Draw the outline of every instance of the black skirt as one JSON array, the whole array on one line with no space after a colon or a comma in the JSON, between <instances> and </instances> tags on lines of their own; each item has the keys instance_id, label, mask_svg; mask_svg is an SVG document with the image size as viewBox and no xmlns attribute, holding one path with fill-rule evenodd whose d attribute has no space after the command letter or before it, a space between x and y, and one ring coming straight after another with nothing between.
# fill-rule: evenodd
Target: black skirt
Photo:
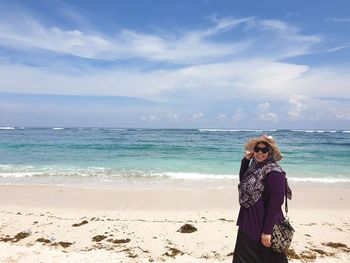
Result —
<instances>
[{"instance_id":1,"label":"black skirt","mask_svg":"<svg viewBox=\"0 0 350 263\"><path fill-rule=\"evenodd\" d=\"M239 230L238 232L235 249L233 259L233 263L288 263L287 257L286 257L285 253L281 253L275 252L272 249L264 247L262 244L258 243L251 239L245 234Z\"/></svg>"}]
</instances>

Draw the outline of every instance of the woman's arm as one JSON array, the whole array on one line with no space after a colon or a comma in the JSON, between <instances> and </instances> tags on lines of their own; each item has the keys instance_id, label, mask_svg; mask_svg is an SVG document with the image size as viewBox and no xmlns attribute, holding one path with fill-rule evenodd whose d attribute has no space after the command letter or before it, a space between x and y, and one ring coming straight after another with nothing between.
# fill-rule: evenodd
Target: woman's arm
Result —
<instances>
[{"instance_id":1,"label":"woman's arm","mask_svg":"<svg viewBox=\"0 0 350 263\"><path fill-rule=\"evenodd\" d=\"M280 172L272 172L268 174L266 179L265 190L269 191L268 192L269 200L265 209L265 215L263 227L263 232L261 236L261 241L264 246L269 247L271 246L271 236L274 225L277 223L277 217L284 200L285 192L285 187L286 179L284 174Z\"/></svg>"},{"instance_id":2,"label":"woman's arm","mask_svg":"<svg viewBox=\"0 0 350 263\"><path fill-rule=\"evenodd\" d=\"M265 189L268 191L269 200L265 209L265 215L263 229L263 233L267 234L271 234L274 226L277 222L277 217L282 205L284 201L285 191L285 187L286 179L284 173L274 171L274 172L269 173L266 179Z\"/></svg>"},{"instance_id":3,"label":"woman's arm","mask_svg":"<svg viewBox=\"0 0 350 263\"><path fill-rule=\"evenodd\" d=\"M248 159L245 157L244 157L241 162L240 173L239 171L239 176L240 182L243 178L244 174L248 168L249 167L250 159Z\"/></svg>"}]
</instances>

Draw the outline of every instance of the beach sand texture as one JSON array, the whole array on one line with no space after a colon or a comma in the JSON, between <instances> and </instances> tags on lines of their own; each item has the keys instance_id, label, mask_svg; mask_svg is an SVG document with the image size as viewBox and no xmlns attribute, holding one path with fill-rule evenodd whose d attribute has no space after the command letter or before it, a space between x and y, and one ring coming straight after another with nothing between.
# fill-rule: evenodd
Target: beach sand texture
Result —
<instances>
[{"instance_id":1,"label":"beach sand texture","mask_svg":"<svg viewBox=\"0 0 350 263\"><path fill-rule=\"evenodd\" d=\"M39 186L1 185L0 190L0 262L189 262L231 262L237 232L236 221L238 213L237 192L235 188L209 189L97 189ZM350 262L350 184L328 184L292 183L293 199L289 204L290 217L296 232L289 254L290 262Z\"/></svg>"}]
</instances>

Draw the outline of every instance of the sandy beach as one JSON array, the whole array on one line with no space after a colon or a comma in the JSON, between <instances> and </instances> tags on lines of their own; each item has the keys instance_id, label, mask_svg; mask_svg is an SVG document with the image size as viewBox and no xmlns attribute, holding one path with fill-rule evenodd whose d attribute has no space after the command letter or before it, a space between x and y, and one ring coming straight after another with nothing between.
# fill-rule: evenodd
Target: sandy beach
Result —
<instances>
[{"instance_id":1,"label":"sandy beach","mask_svg":"<svg viewBox=\"0 0 350 263\"><path fill-rule=\"evenodd\" d=\"M190 189L178 188L156 189L97 189L51 186L27 185L0 185L0 262L190 262L231 262L237 231L236 222L238 210L236 185L232 183L232 188L216 188ZM350 262L350 184L330 184L292 183L293 199L289 204L291 221L296 231L294 240L289 253L290 262Z\"/></svg>"}]
</instances>

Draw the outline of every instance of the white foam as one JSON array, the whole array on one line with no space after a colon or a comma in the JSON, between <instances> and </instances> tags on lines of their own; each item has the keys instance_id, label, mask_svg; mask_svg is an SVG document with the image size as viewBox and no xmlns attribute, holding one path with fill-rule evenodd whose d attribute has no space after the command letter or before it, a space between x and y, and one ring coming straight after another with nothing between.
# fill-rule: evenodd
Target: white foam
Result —
<instances>
[{"instance_id":1,"label":"white foam","mask_svg":"<svg viewBox=\"0 0 350 263\"><path fill-rule=\"evenodd\" d=\"M38 173L35 172L18 172L8 173L4 173L0 172L0 177L7 178L17 178L32 177Z\"/></svg>"},{"instance_id":2,"label":"white foam","mask_svg":"<svg viewBox=\"0 0 350 263\"><path fill-rule=\"evenodd\" d=\"M74 178L78 180L80 178L85 180L101 180L116 181L120 179L125 180L126 178L129 182L146 179L157 180L161 183L162 179L179 180L238 180L238 175L232 174L210 174L191 172L171 172L132 170L107 168L101 167L90 167L85 169L73 167L49 167L35 168L31 166L16 167L9 165L0 165L0 178L6 181L6 178L34 178L40 178L40 180L47 180L48 183L53 182L70 180ZM326 177L322 178L318 177L304 177L289 175L288 177L290 181L301 182L326 183L350 183L350 178L339 175L339 177Z\"/></svg>"},{"instance_id":3,"label":"white foam","mask_svg":"<svg viewBox=\"0 0 350 263\"><path fill-rule=\"evenodd\" d=\"M218 174L208 174L196 173L176 172L164 172L166 173L162 173L164 177L167 177L175 179L188 179L192 180L211 179L238 179L238 176L236 175L224 174L216 175Z\"/></svg>"},{"instance_id":4,"label":"white foam","mask_svg":"<svg viewBox=\"0 0 350 263\"><path fill-rule=\"evenodd\" d=\"M55 130L64 130L64 128L56 127L51 129Z\"/></svg>"},{"instance_id":5,"label":"white foam","mask_svg":"<svg viewBox=\"0 0 350 263\"><path fill-rule=\"evenodd\" d=\"M0 130L15 130L15 127L0 127Z\"/></svg>"},{"instance_id":6,"label":"white foam","mask_svg":"<svg viewBox=\"0 0 350 263\"><path fill-rule=\"evenodd\" d=\"M16 166L8 164L0 164L0 172L2 171L6 172L21 171L28 171L34 168L34 167L29 165L23 166L25 165L18 167L20 166Z\"/></svg>"},{"instance_id":7,"label":"white foam","mask_svg":"<svg viewBox=\"0 0 350 263\"><path fill-rule=\"evenodd\" d=\"M342 131L342 133L350 133L350 131Z\"/></svg>"},{"instance_id":8,"label":"white foam","mask_svg":"<svg viewBox=\"0 0 350 263\"><path fill-rule=\"evenodd\" d=\"M247 129L198 129L198 131L205 132L265 132L263 131L273 132L277 131L276 129L268 130L263 130Z\"/></svg>"},{"instance_id":9,"label":"white foam","mask_svg":"<svg viewBox=\"0 0 350 263\"><path fill-rule=\"evenodd\" d=\"M227 132L231 131L236 132L234 131L239 131L241 130L229 129L198 129L198 131L203 132Z\"/></svg>"},{"instance_id":10,"label":"white foam","mask_svg":"<svg viewBox=\"0 0 350 263\"><path fill-rule=\"evenodd\" d=\"M337 178L333 177L321 178L313 178L309 177L305 178L295 177L288 177L289 182L290 181L301 182L305 182L322 183L350 183L350 178Z\"/></svg>"},{"instance_id":11,"label":"white foam","mask_svg":"<svg viewBox=\"0 0 350 263\"><path fill-rule=\"evenodd\" d=\"M290 131L295 132L299 132L314 133L335 133L338 131L334 130L303 130L293 129L295 130L290 130Z\"/></svg>"}]
</instances>

